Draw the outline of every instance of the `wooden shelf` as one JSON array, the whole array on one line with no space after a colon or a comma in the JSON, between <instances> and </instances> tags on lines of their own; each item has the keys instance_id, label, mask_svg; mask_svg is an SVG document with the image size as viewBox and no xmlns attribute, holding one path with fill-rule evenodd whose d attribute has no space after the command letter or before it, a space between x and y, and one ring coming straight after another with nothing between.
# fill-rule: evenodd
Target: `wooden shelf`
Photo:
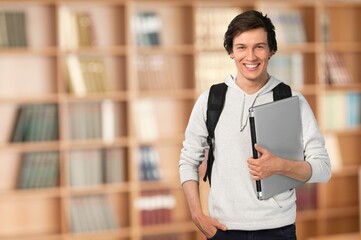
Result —
<instances>
[{"instance_id":1,"label":"wooden shelf","mask_svg":"<svg viewBox=\"0 0 361 240\"><path fill-rule=\"evenodd\" d=\"M27 46L9 47L2 45L0 31L0 121L1 125L0 154L0 239L11 240L115 239L124 240L139 240L144 237L175 233L178 240L201 239L202 235L193 224L179 181L178 161L186 126L195 101L214 79L220 83L226 75L234 72L234 63L226 65L230 59L222 45L223 37L228 21L222 22L217 14L211 17L224 25L219 25L220 33L215 28L211 29L217 36L202 38L199 34L199 26L215 26L212 22L198 23L201 10L218 12L224 17L231 11L229 18L233 18L236 10L257 9L264 3L274 8L286 8L299 10L304 19L306 41L299 43L279 43L277 55L302 55L302 62L297 70L302 76L302 83L292 87L306 97L318 121L322 116L322 111L325 107L322 97L331 92L361 92L361 72L359 65L361 58L361 35L356 31L361 14L361 5L358 1L326 0L299 0L287 2L279 0L262 0L250 1L228 0L222 1L204 0L32 0L0 0L0 12L17 10L26 12ZM327 233L350 232L360 220L358 202L346 193L344 198L336 199L337 191L342 191L350 185L359 188L358 177L361 162L357 156L360 143L361 127L329 130L320 122L322 133L335 135L339 139L344 166L339 170L334 171L331 184L317 187L318 205L316 209L298 212L297 222L300 226L300 240ZM103 157L110 150L122 151L124 180L116 183L103 182L76 187L71 179L74 159L72 153L88 153L96 151ZM57 105L58 135L56 139L36 142L10 142L19 107L45 103ZM98 195L105 196L109 201L109 206L114 208L114 214L120 225L113 230L82 233L75 233L70 215L72 199ZM53 151L58 153L58 173L56 185L48 188L18 190L17 185L22 165L29 154ZM137 208L135 203L144 197L143 192L157 192L167 190L167 196L175 197L177 204L171 211L172 221L143 227L141 220L142 209ZM86 70L96 65L86 65L86 59L95 58L101 62L97 69L105 68L108 88L104 90L94 89L84 93L73 90L69 60L73 57ZM66 47L63 28L65 24L62 13L63 7L71 12L89 13L92 22L94 42L90 45ZM327 72L321 58L328 52L335 52L342 55L354 81L349 83L331 85L324 83L322 77ZM158 32L160 44L138 45L134 20L137 13L154 13L161 22ZM160 180L141 181L141 147L148 147L156 153L162 176ZM109 141L103 140L104 127L100 129L100 122L106 121L114 127L115 136ZM329 16L329 39L323 42L324 28L321 19L325 11ZM144 138L136 131L140 129L157 129L156 137ZM79 175L96 174L89 166L90 156L89 161L78 169ZM73 110L74 105L88 110L88 117L75 121L81 110ZM74 133L84 128L85 133L97 131L94 136L83 139ZM151 103L153 114L148 112L149 105L145 105L145 112L137 112L137 103ZM111 102L111 116L99 113L107 107L99 107L104 102ZM100 169L104 172L108 159L102 157ZM86 128L87 121L96 119L98 123ZM361 193L357 188L353 197ZM337 223L344 220L348 226ZM66 29L72 29L71 23ZM154 116L155 124L151 122Z\"/></svg>"}]
</instances>

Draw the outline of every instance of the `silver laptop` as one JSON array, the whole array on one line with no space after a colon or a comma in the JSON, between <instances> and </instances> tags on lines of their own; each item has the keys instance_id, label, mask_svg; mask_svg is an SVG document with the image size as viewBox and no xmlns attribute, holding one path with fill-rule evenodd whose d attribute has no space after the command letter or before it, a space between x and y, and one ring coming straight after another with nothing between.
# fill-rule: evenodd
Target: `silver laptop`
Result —
<instances>
[{"instance_id":1,"label":"silver laptop","mask_svg":"<svg viewBox=\"0 0 361 240\"><path fill-rule=\"evenodd\" d=\"M304 159L301 116L300 112L299 97L297 96L291 97L250 108L250 122L252 141L267 149L273 154L280 157L291 160L303 161ZM262 200L266 199L275 195L289 190L304 183L303 182L281 175L277 174L256 182L257 193L257 197ZM258 153L253 149L255 158L258 158Z\"/></svg>"}]
</instances>

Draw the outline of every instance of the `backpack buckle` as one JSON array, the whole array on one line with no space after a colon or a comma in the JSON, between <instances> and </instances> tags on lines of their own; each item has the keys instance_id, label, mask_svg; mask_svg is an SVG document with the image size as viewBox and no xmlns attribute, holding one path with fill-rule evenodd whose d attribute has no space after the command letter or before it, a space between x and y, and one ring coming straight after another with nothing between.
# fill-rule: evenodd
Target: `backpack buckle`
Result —
<instances>
[{"instance_id":1,"label":"backpack buckle","mask_svg":"<svg viewBox=\"0 0 361 240\"><path fill-rule=\"evenodd\" d=\"M214 139L209 136L207 138L207 142L209 146L213 146L214 144Z\"/></svg>"}]
</instances>

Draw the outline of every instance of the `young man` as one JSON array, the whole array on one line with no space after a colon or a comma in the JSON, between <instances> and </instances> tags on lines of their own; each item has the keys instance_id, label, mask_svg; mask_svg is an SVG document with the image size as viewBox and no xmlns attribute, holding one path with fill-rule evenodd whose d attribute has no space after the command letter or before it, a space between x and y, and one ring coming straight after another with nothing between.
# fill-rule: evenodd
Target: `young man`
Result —
<instances>
[{"instance_id":1,"label":"young man","mask_svg":"<svg viewBox=\"0 0 361 240\"><path fill-rule=\"evenodd\" d=\"M214 156L214 162L212 170L212 184L208 198L209 216L202 212L199 194L199 182L198 167L204 159L204 151L208 146L207 141L206 114L209 91L204 92L197 101L190 117L186 131L180 158L179 167L181 182L195 224L204 234L208 239L235 239L240 240L245 239L278 240L296 239L295 221L296 217L296 199L295 190L290 190L265 200L257 200L254 181L263 179L274 174L282 174L298 180L311 183L318 182L327 182L331 175L330 161L321 135L314 116L306 100L300 93L292 91L292 95L299 95L300 101L305 161L294 161L278 157L259 145L255 148L262 154L258 160L252 159L251 140L248 117L248 109L253 106L273 101L272 90L280 81L267 73L267 68L270 58L277 52L277 44L273 25L270 19L259 12L252 10L241 13L230 22L224 38L224 46L231 59L235 62L237 73L235 77L229 76L225 81L228 87L225 104L215 131Z\"/></svg>"}]
</instances>

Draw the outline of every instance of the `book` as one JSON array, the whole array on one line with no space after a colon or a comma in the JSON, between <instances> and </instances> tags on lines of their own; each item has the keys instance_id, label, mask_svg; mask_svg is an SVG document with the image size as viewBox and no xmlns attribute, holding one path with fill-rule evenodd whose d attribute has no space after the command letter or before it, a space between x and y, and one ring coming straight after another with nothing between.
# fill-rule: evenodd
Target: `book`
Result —
<instances>
[{"instance_id":1,"label":"book","mask_svg":"<svg viewBox=\"0 0 361 240\"><path fill-rule=\"evenodd\" d=\"M324 9L320 11L320 18L321 33L321 37L322 41L326 43L330 41L330 22L328 10Z\"/></svg>"},{"instance_id":2,"label":"book","mask_svg":"<svg viewBox=\"0 0 361 240\"><path fill-rule=\"evenodd\" d=\"M361 93L352 91L347 93L347 100L346 98L347 104L346 102L347 108L347 124L348 128L356 128L360 126L361 122Z\"/></svg>"},{"instance_id":3,"label":"book","mask_svg":"<svg viewBox=\"0 0 361 240\"><path fill-rule=\"evenodd\" d=\"M0 11L0 47L8 47L8 40L7 29L6 16L5 11Z\"/></svg>"},{"instance_id":4,"label":"book","mask_svg":"<svg viewBox=\"0 0 361 240\"><path fill-rule=\"evenodd\" d=\"M321 110L321 125L325 129L341 130L351 128L355 128L360 126L361 122L361 112L360 108L361 100L360 102L361 94L353 91L330 91L325 93L321 99L323 108Z\"/></svg>"},{"instance_id":5,"label":"book","mask_svg":"<svg viewBox=\"0 0 361 240\"><path fill-rule=\"evenodd\" d=\"M46 141L52 141L58 139L58 125L57 104L25 104L20 106L17 111L15 122L12 133L11 138L11 142L23 142Z\"/></svg>"},{"instance_id":6,"label":"book","mask_svg":"<svg viewBox=\"0 0 361 240\"><path fill-rule=\"evenodd\" d=\"M125 182L127 178L127 159L125 149L119 148L115 148L111 149L107 149L104 151L105 157L104 171L105 173L105 183L111 184L115 184Z\"/></svg>"},{"instance_id":7,"label":"book","mask_svg":"<svg viewBox=\"0 0 361 240\"><path fill-rule=\"evenodd\" d=\"M104 184L117 184L126 181L127 177L126 160L127 162L124 149L120 148L112 148L110 149L78 149L70 151L68 155L69 166L68 179L70 186L75 187L94 186Z\"/></svg>"},{"instance_id":8,"label":"book","mask_svg":"<svg viewBox=\"0 0 361 240\"><path fill-rule=\"evenodd\" d=\"M110 143L114 141L116 137L116 133L115 130L116 126L115 119L116 121L115 112L115 106L114 102L108 99L101 101L101 120L102 138L104 142Z\"/></svg>"},{"instance_id":9,"label":"book","mask_svg":"<svg viewBox=\"0 0 361 240\"><path fill-rule=\"evenodd\" d=\"M81 64L78 57L73 54L71 54L67 56L66 60L66 64L68 71L68 76L69 82L68 80L69 91L73 93L77 96L84 96L86 93L86 87L84 77L82 70Z\"/></svg>"},{"instance_id":10,"label":"book","mask_svg":"<svg viewBox=\"0 0 361 240\"><path fill-rule=\"evenodd\" d=\"M211 87L211 85L218 83L223 82L226 77L230 75L235 75L237 70L236 69L234 61L224 52L218 53L220 52L205 52L198 55L196 59L196 67L195 71L197 84L197 89L200 93Z\"/></svg>"},{"instance_id":11,"label":"book","mask_svg":"<svg viewBox=\"0 0 361 240\"><path fill-rule=\"evenodd\" d=\"M301 211L308 210L317 209L317 184L313 183L307 183L296 187L296 199L297 211Z\"/></svg>"},{"instance_id":12,"label":"book","mask_svg":"<svg viewBox=\"0 0 361 240\"><path fill-rule=\"evenodd\" d=\"M323 134L325 142L325 147L327 150L331 163L331 167L332 171L336 171L340 170L343 167L342 158L343 160L342 156L340 144L338 137L334 134L330 133L325 133Z\"/></svg>"},{"instance_id":13,"label":"book","mask_svg":"<svg viewBox=\"0 0 361 240\"><path fill-rule=\"evenodd\" d=\"M27 40L26 19L26 15L24 11L13 10L9 11L4 11L4 18L3 16L1 20L3 23L1 28L4 35L2 38L2 42L4 43L3 47L25 47L28 45Z\"/></svg>"},{"instance_id":14,"label":"book","mask_svg":"<svg viewBox=\"0 0 361 240\"><path fill-rule=\"evenodd\" d=\"M164 55L160 54L146 54L144 55L138 55L135 60L137 74L138 84L138 88L143 91L149 90L154 91L176 90L184 87L182 80L185 73L181 66L185 64L185 59L184 57Z\"/></svg>"},{"instance_id":15,"label":"book","mask_svg":"<svg viewBox=\"0 0 361 240\"><path fill-rule=\"evenodd\" d=\"M176 202L175 196L171 192L170 190L166 189L159 189L161 190L156 190L142 191L139 197L136 201L136 206L139 211L140 217L141 225L145 226L152 225L171 223L173 219L172 218L172 210L175 208Z\"/></svg>"},{"instance_id":16,"label":"book","mask_svg":"<svg viewBox=\"0 0 361 240\"><path fill-rule=\"evenodd\" d=\"M26 47L28 44L27 36L26 21L26 15L24 11L16 11L15 13L16 19L17 33L16 31L17 45L15 46L22 47Z\"/></svg>"},{"instance_id":17,"label":"book","mask_svg":"<svg viewBox=\"0 0 361 240\"><path fill-rule=\"evenodd\" d=\"M157 117L155 114L155 107L153 102L149 99L139 99L133 103L132 113L134 117L135 121L135 131L137 138L144 141L148 141L157 139L159 135Z\"/></svg>"},{"instance_id":18,"label":"book","mask_svg":"<svg viewBox=\"0 0 361 240\"><path fill-rule=\"evenodd\" d=\"M103 175L103 166L102 162L103 162L101 151L98 149L90 149L86 150L81 149L77 150L72 150L69 154L69 181L70 185L74 187L93 186L99 185L103 183L104 176Z\"/></svg>"},{"instance_id":19,"label":"book","mask_svg":"<svg viewBox=\"0 0 361 240\"><path fill-rule=\"evenodd\" d=\"M68 126L68 135L70 139L75 140L100 139L102 138L102 129L101 116L102 118L101 109L101 102L76 102L78 103L73 103L69 105Z\"/></svg>"},{"instance_id":20,"label":"book","mask_svg":"<svg viewBox=\"0 0 361 240\"><path fill-rule=\"evenodd\" d=\"M74 49L78 48L78 33L76 27L75 21L75 16L69 8L69 7L63 5L59 7L59 26L60 38L60 42L59 44L61 48L66 49Z\"/></svg>"},{"instance_id":21,"label":"book","mask_svg":"<svg viewBox=\"0 0 361 240\"><path fill-rule=\"evenodd\" d=\"M78 56L74 54L69 54L66 60L66 64L68 75L68 91L73 94L77 96L84 96L88 94L95 93L103 93L107 91L111 90L108 77L107 68L104 61L103 57L93 56Z\"/></svg>"},{"instance_id":22,"label":"book","mask_svg":"<svg viewBox=\"0 0 361 240\"><path fill-rule=\"evenodd\" d=\"M92 16L89 12L81 11L75 11L73 14L75 15L77 32L78 36L78 45L81 47L93 46L95 41L94 29Z\"/></svg>"},{"instance_id":23,"label":"book","mask_svg":"<svg viewBox=\"0 0 361 240\"><path fill-rule=\"evenodd\" d=\"M146 146L141 146L139 149L139 176L140 180L145 181L152 181L161 179L161 173L159 163L159 157L158 153L154 147Z\"/></svg>"},{"instance_id":24,"label":"book","mask_svg":"<svg viewBox=\"0 0 361 240\"><path fill-rule=\"evenodd\" d=\"M68 217L69 221L69 227L72 233L77 233L96 232L103 231L116 230L119 226L118 221L115 215L115 212L113 207L108 196L104 195L87 195L85 196L74 196L70 198L69 211Z\"/></svg>"},{"instance_id":25,"label":"book","mask_svg":"<svg viewBox=\"0 0 361 240\"><path fill-rule=\"evenodd\" d=\"M17 181L17 188L22 189L47 188L50 187L54 187L58 184L59 170L59 157L58 152L53 151L49 152L35 152L23 153Z\"/></svg>"},{"instance_id":26,"label":"book","mask_svg":"<svg viewBox=\"0 0 361 240\"><path fill-rule=\"evenodd\" d=\"M66 6L60 6L59 9L60 25L59 29L60 33L60 47L64 49L76 49L80 47L85 47L94 46L96 42L96 37L95 39L96 32L95 25L94 27L92 16L89 11L83 11L70 8Z\"/></svg>"},{"instance_id":27,"label":"book","mask_svg":"<svg viewBox=\"0 0 361 240\"><path fill-rule=\"evenodd\" d=\"M326 55L321 58L326 69L325 77L324 82L330 85L342 85L352 83L354 80L352 75L348 69L346 65L342 55L340 53L332 52L329 51L324 54Z\"/></svg>"},{"instance_id":28,"label":"book","mask_svg":"<svg viewBox=\"0 0 361 240\"><path fill-rule=\"evenodd\" d=\"M300 9L290 7L277 5L276 7L270 3L266 2L259 2L257 8L260 12L267 13L267 15L272 21L275 28L278 44L298 44L307 42L307 36L304 22L302 13Z\"/></svg>"},{"instance_id":29,"label":"book","mask_svg":"<svg viewBox=\"0 0 361 240\"><path fill-rule=\"evenodd\" d=\"M133 17L133 27L135 35L136 42L138 46L153 46L160 45L161 43L161 36L162 22L160 17L156 12L150 11L138 11Z\"/></svg>"},{"instance_id":30,"label":"book","mask_svg":"<svg viewBox=\"0 0 361 240\"><path fill-rule=\"evenodd\" d=\"M224 33L228 26L231 20L240 13L242 12L242 8L232 7L197 7L195 14L195 33L196 45L203 48L221 48L223 45L223 39Z\"/></svg>"},{"instance_id":31,"label":"book","mask_svg":"<svg viewBox=\"0 0 361 240\"><path fill-rule=\"evenodd\" d=\"M271 57L268 67L268 72L273 76L287 84L293 87L299 87L303 86L304 80L304 58L301 53L297 53L287 54L278 53Z\"/></svg>"}]
</instances>

